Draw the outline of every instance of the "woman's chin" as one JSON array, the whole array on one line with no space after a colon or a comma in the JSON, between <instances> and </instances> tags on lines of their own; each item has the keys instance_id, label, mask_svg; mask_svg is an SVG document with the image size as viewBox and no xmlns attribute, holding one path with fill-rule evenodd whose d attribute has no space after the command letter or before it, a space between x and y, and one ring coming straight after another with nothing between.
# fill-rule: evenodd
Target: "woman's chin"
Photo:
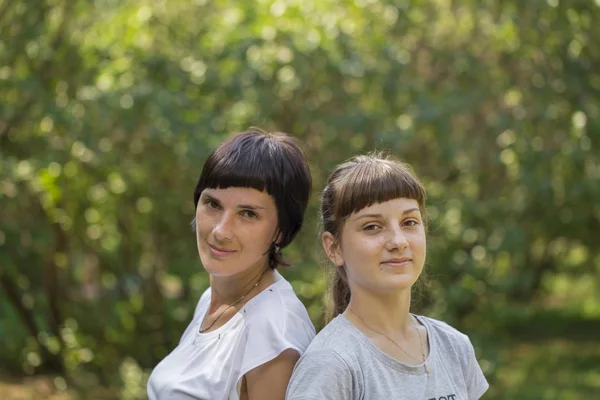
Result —
<instances>
[{"instance_id":1,"label":"woman's chin","mask_svg":"<svg viewBox=\"0 0 600 400\"><path fill-rule=\"evenodd\" d=\"M206 272L213 276L227 276L235 274L231 267L229 267L228 263L224 263L216 260L213 260L209 258L205 261L204 257L200 257L200 260Z\"/></svg>"},{"instance_id":2,"label":"woman's chin","mask_svg":"<svg viewBox=\"0 0 600 400\"><path fill-rule=\"evenodd\" d=\"M211 275L211 276L218 277L223 277L230 276L235 274L235 272L230 269L226 268L223 266L216 265L212 265L212 263L206 263L208 264L203 264L205 271Z\"/></svg>"},{"instance_id":3,"label":"woman's chin","mask_svg":"<svg viewBox=\"0 0 600 400\"><path fill-rule=\"evenodd\" d=\"M388 279L380 283L381 291L401 291L410 290L416 281L412 277L404 276L396 276L395 279Z\"/></svg>"}]
</instances>

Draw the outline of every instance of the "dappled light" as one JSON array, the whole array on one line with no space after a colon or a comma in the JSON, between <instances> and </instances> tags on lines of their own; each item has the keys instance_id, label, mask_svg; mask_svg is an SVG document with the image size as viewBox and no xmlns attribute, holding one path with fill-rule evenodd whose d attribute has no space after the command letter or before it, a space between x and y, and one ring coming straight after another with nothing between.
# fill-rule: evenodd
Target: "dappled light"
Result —
<instances>
[{"instance_id":1,"label":"dappled light","mask_svg":"<svg viewBox=\"0 0 600 400\"><path fill-rule=\"evenodd\" d=\"M226 137L252 126L285 131L299 138L311 162L314 187L303 230L296 241L283 251L294 267L282 271L306 306L315 326L322 328L327 267L319 239L318 202L325 179L333 166L358 153L382 149L411 164L427 188L429 226L426 269L429 281L414 298L414 310L451 323L471 337L490 385L489 399L590 399L600 391L600 239L600 42L600 2L524 1L259 0L252 2L225 0L43 0L0 1L0 391L0 398L99 399L144 399L149 371L176 345L209 281L199 260L191 222L194 217L193 189L206 156Z\"/></svg>"}]
</instances>

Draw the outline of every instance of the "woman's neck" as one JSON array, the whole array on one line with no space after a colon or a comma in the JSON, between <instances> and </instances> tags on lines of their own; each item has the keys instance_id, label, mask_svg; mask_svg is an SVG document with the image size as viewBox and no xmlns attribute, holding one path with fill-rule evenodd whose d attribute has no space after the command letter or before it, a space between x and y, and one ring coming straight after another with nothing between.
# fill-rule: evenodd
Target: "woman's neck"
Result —
<instances>
[{"instance_id":1,"label":"woman's neck","mask_svg":"<svg viewBox=\"0 0 600 400\"><path fill-rule=\"evenodd\" d=\"M410 316L410 311L411 295L410 288L399 292L395 292L388 294L377 293L361 288L352 288L352 295L349 305L344 314L355 326L366 325L371 330L391 336L399 336L408 337L414 330L414 326Z\"/></svg>"},{"instance_id":2,"label":"woman's neck","mask_svg":"<svg viewBox=\"0 0 600 400\"><path fill-rule=\"evenodd\" d=\"M231 304L237 301L243 296L245 296L244 300L248 300L273 283L275 278L274 271L266 265L258 265L233 276L210 276L211 296L211 309L216 309L224 304Z\"/></svg>"}]
</instances>

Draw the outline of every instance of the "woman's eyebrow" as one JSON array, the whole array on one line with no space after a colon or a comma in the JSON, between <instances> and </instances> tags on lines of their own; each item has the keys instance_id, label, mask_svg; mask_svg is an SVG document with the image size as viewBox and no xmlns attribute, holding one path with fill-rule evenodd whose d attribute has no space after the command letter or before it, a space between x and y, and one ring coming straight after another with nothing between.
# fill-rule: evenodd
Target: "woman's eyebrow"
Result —
<instances>
[{"instance_id":1,"label":"woman's eyebrow","mask_svg":"<svg viewBox=\"0 0 600 400\"><path fill-rule=\"evenodd\" d=\"M240 204L242 205L238 205L237 208L243 209L258 210L262 210L266 208L261 206L256 205L246 204Z\"/></svg>"},{"instance_id":2,"label":"woman's eyebrow","mask_svg":"<svg viewBox=\"0 0 600 400\"><path fill-rule=\"evenodd\" d=\"M217 198L211 195L206 193L202 193L201 196L203 198L210 200L219 204L221 203Z\"/></svg>"},{"instance_id":3,"label":"woman's eyebrow","mask_svg":"<svg viewBox=\"0 0 600 400\"><path fill-rule=\"evenodd\" d=\"M410 214L411 213L416 211L420 211L419 208L411 208L413 209L408 209L404 211L403 211L402 215Z\"/></svg>"},{"instance_id":4,"label":"woman's eyebrow","mask_svg":"<svg viewBox=\"0 0 600 400\"><path fill-rule=\"evenodd\" d=\"M374 213L370 214L366 214L360 215L352 219L357 220L363 218L373 218L375 219L379 218L383 218L382 214L379 214ZM411 213L416 211L420 211L419 208L413 208L405 210L402 213L403 216Z\"/></svg>"},{"instance_id":5,"label":"woman's eyebrow","mask_svg":"<svg viewBox=\"0 0 600 400\"><path fill-rule=\"evenodd\" d=\"M364 218L372 218L376 219L378 218L382 218L382 215L380 214L365 214L357 216L356 217L352 219L356 220Z\"/></svg>"},{"instance_id":6,"label":"woman's eyebrow","mask_svg":"<svg viewBox=\"0 0 600 400\"><path fill-rule=\"evenodd\" d=\"M266 207L261 206L252 204L241 204L236 206L236 208L241 209L258 210L262 210L266 208ZM202 193L201 197L205 198L216 203L220 205L221 203L217 198L210 194L206 193Z\"/></svg>"}]
</instances>

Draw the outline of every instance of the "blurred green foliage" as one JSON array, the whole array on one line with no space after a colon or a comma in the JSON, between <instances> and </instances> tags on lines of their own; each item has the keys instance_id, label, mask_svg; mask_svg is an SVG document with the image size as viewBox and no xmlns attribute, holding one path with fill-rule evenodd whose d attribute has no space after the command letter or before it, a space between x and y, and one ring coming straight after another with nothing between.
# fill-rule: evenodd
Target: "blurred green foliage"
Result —
<instances>
[{"instance_id":1,"label":"blurred green foliage","mask_svg":"<svg viewBox=\"0 0 600 400\"><path fill-rule=\"evenodd\" d=\"M600 53L599 1L301 0L168 0L0 0L0 374L57 374L56 386L64 388L114 387L119 398L143 398L146 374L177 342L207 282L189 225L194 213L192 192L204 158L227 136L253 126L286 131L300 138L312 163L315 188L303 233L286 252L296 266L285 272L320 327L325 283L318 237L317 199L332 166L359 152L383 148L412 165L428 189L430 225L428 267L430 282L415 307L470 333L492 386L490 398L565 399L599 391L600 372L597 348L600 335L600 248L597 235L600 227ZM546 376L536 378L526 363L545 364ZM577 371L578 380L563 378L570 368ZM522 355L539 344L537 355Z\"/></svg>"}]
</instances>

